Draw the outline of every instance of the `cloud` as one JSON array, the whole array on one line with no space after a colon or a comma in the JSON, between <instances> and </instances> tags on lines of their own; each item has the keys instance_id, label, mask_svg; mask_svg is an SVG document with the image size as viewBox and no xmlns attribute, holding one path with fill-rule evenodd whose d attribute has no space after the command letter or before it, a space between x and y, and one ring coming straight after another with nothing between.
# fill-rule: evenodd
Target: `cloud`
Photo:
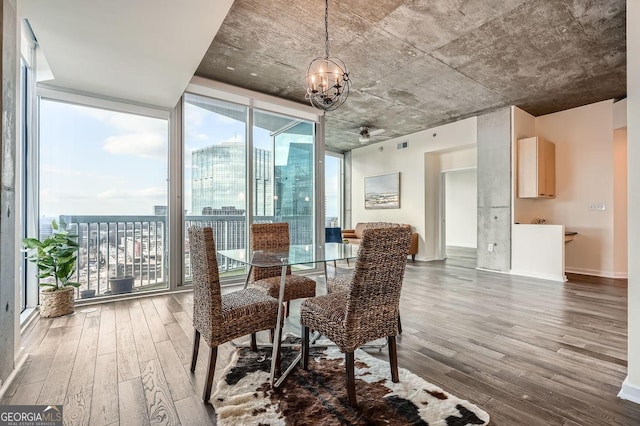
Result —
<instances>
[{"instance_id":1,"label":"cloud","mask_svg":"<svg viewBox=\"0 0 640 426\"><path fill-rule=\"evenodd\" d=\"M46 175L52 174L56 175L69 177L88 178L92 178L111 179L112 177L110 176L93 172L81 171L76 169L70 168L59 168L53 167L49 165L42 165L41 170L41 174Z\"/></svg>"},{"instance_id":2,"label":"cloud","mask_svg":"<svg viewBox=\"0 0 640 426\"><path fill-rule=\"evenodd\" d=\"M132 155L147 158L166 158L167 154L167 139L156 133L146 133L142 134L130 134L115 136L111 136L106 139L102 149L112 154L127 155Z\"/></svg>"},{"instance_id":3,"label":"cloud","mask_svg":"<svg viewBox=\"0 0 640 426\"><path fill-rule=\"evenodd\" d=\"M77 111L100 121L108 124L113 128L121 132L134 133L157 133L167 135L168 130L168 121L164 119L149 117L126 113L112 111L95 108L82 107Z\"/></svg>"},{"instance_id":4,"label":"cloud","mask_svg":"<svg viewBox=\"0 0 640 426\"><path fill-rule=\"evenodd\" d=\"M225 140L221 140L220 143L229 143L244 142L244 135L235 134L234 136L229 138Z\"/></svg>"},{"instance_id":5,"label":"cloud","mask_svg":"<svg viewBox=\"0 0 640 426\"><path fill-rule=\"evenodd\" d=\"M200 133L190 132L186 135L187 137L197 141L204 141L209 140L209 136L207 134L203 133Z\"/></svg>"},{"instance_id":6,"label":"cloud","mask_svg":"<svg viewBox=\"0 0 640 426\"><path fill-rule=\"evenodd\" d=\"M96 196L99 199L129 199L152 198L160 198L158 197L166 198L167 194L167 189L160 187L152 187L136 190L109 190L98 193Z\"/></svg>"}]
</instances>

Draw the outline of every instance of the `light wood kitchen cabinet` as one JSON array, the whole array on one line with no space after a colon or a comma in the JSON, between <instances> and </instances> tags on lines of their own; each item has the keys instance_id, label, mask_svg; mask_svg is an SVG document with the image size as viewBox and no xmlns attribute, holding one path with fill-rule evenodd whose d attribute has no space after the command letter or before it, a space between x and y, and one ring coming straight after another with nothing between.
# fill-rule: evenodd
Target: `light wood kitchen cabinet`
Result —
<instances>
[{"instance_id":1,"label":"light wood kitchen cabinet","mask_svg":"<svg viewBox=\"0 0 640 426\"><path fill-rule=\"evenodd\" d=\"M517 185L518 189L518 198L555 198L556 193L555 188L555 147L554 143L539 137L531 137L518 140L518 181Z\"/></svg>"}]
</instances>

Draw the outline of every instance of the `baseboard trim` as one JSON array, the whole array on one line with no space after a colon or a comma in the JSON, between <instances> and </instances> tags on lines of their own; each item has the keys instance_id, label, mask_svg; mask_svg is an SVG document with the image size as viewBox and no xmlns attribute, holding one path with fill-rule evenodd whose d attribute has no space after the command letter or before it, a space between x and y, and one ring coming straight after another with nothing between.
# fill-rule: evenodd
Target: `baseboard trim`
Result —
<instances>
[{"instance_id":1,"label":"baseboard trim","mask_svg":"<svg viewBox=\"0 0 640 426\"><path fill-rule=\"evenodd\" d=\"M533 278L546 280L558 282L567 282L566 276L562 275L548 274L542 274L533 272L517 270L512 270L509 272L513 275L528 277Z\"/></svg>"},{"instance_id":2,"label":"baseboard trim","mask_svg":"<svg viewBox=\"0 0 640 426\"><path fill-rule=\"evenodd\" d=\"M628 375L623 382L622 387L618 395L619 398L630 401L635 403L640 404L640 386L637 386L630 383Z\"/></svg>"},{"instance_id":3,"label":"baseboard trim","mask_svg":"<svg viewBox=\"0 0 640 426\"><path fill-rule=\"evenodd\" d=\"M2 385L0 389L0 399L2 399L16 377L29 355L24 351L24 348L21 348L19 353L16 359L15 365L13 370L6 380Z\"/></svg>"},{"instance_id":4,"label":"baseboard trim","mask_svg":"<svg viewBox=\"0 0 640 426\"><path fill-rule=\"evenodd\" d=\"M511 273L507 271L496 270L479 267L477 267L474 269L481 271L495 273L501 274L505 274L507 275Z\"/></svg>"},{"instance_id":5,"label":"baseboard trim","mask_svg":"<svg viewBox=\"0 0 640 426\"><path fill-rule=\"evenodd\" d=\"M578 274L583 275L597 276L599 277L617 279L628 279L628 273L624 272L616 272L596 270L589 269L577 268L565 267L565 272Z\"/></svg>"}]
</instances>

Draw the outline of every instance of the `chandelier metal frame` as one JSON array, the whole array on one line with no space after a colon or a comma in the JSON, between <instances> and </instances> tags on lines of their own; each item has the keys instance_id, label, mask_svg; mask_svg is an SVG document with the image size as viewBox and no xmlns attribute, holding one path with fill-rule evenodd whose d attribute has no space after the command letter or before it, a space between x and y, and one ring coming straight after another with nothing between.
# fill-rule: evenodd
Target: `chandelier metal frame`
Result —
<instances>
[{"instance_id":1,"label":"chandelier metal frame","mask_svg":"<svg viewBox=\"0 0 640 426\"><path fill-rule=\"evenodd\" d=\"M344 103L348 97L351 83L346 65L341 59L329 56L328 10L328 0L325 0L325 56L313 59L308 67L305 79L306 94L305 99L309 100L313 107L327 111L331 111L336 109Z\"/></svg>"}]
</instances>

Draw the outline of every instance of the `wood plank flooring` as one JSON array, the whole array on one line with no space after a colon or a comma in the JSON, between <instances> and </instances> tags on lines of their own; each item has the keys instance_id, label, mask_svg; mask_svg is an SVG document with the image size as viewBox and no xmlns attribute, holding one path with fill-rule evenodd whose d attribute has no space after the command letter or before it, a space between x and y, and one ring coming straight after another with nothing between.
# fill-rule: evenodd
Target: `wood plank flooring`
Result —
<instances>
[{"instance_id":1,"label":"wood plank flooring","mask_svg":"<svg viewBox=\"0 0 640 426\"><path fill-rule=\"evenodd\" d=\"M454 394L484 408L492 417L491 425L640 425L640 406L616 398L626 372L627 358L627 281L598 279L574 275L565 284L478 271L445 261L408 263L401 303L403 334L398 339L398 364ZM208 348L202 343L197 372L191 376L189 369L192 333L191 320L193 301L190 293L166 295L78 308L74 315L51 320L39 319L32 324L23 337L23 344L30 355L12 387L0 402L4 404L65 404L65 425L198 425L215 424L215 413L201 398ZM286 325L287 331L298 332L297 303ZM220 349L218 368L223 368L232 350L229 344ZM385 359L385 350L371 354ZM259 339L266 340L266 332Z\"/></svg>"}]
</instances>

